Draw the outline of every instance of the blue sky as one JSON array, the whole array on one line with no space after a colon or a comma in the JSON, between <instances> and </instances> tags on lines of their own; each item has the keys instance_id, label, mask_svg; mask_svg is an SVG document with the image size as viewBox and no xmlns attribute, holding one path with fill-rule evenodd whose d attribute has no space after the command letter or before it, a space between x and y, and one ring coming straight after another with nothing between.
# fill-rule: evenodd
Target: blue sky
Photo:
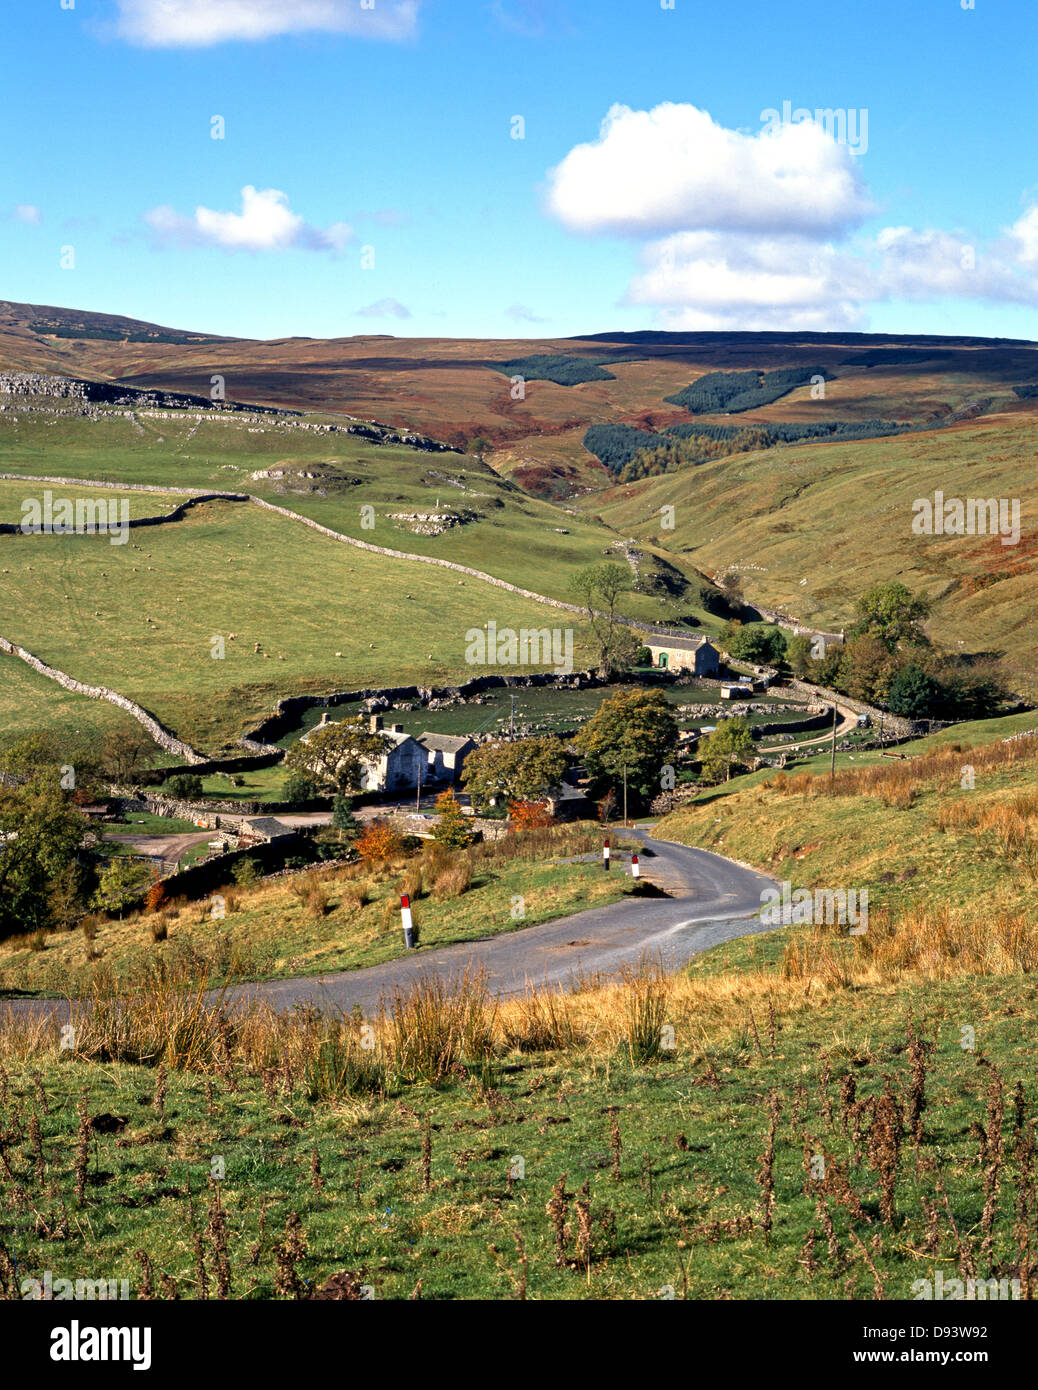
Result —
<instances>
[{"instance_id":1,"label":"blue sky","mask_svg":"<svg viewBox=\"0 0 1038 1390\"><path fill-rule=\"evenodd\" d=\"M544 337L621 328L832 328L1038 337L1038 168L1032 102L1038 11L1031 1L891 0L823 7L749 0L734 4L657 0L379 0L362 12L360 0L82 0L49 1L8 10L0 69L5 91L0 144L0 249L3 298L121 313L179 327L256 337L390 333L405 336ZM836 121L761 119L789 109L847 113L843 135ZM212 117L225 118L226 138L211 139ZM524 119L524 139L512 139L514 116ZM73 268L61 268L62 248L73 247Z\"/></svg>"}]
</instances>

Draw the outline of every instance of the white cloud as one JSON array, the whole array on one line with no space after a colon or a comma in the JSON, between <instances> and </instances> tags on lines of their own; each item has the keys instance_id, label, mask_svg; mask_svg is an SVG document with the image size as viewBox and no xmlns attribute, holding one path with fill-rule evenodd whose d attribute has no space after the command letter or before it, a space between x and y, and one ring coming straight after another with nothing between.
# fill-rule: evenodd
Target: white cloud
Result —
<instances>
[{"instance_id":1,"label":"white cloud","mask_svg":"<svg viewBox=\"0 0 1038 1390\"><path fill-rule=\"evenodd\" d=\"M1038 305L1038 204L1029 207L1000 237L981 246L961 233L931 228L887 227L866 238L860 224L875 211L851 150L818 120L779 124L752 134L721 128L706 112L687 104L665 103L645 112L614 104L594 141L574 147L548 175L547 208L566 228L577 233L631 236L641 241L640 268L629 285L624 302L655 308L655 321L670 329L818 330L867 327L866 306L886 300L966 299Z\"/></svg>"},{"instance_id":2,"label":"white cloud","mask_svg":"<svg viewBox=\"0 0 1038 1390\"><path fill-rule=\"evenodd\" d=\"M144 219L161 242L185 245L210 245L233 251L242 250L257 252L289 249L328 250L341 254L355 235L349 224L340 222L323 229L308 225L300 215L292 211L286 194L276 189L258 190L250 185L242 188L242 212L224 212L198 206L192 216L185 217L169 206L160 206L146 213Z\"/></svg>"},{"instance_id":3,"label":"white cloud","mask_svg":"<svg viewBox=\"0 0 1038 1390\"><path fill-rule=\"evenodd\" d=\"M844 247L796 235L759 236L752 233L687 232L650 242L641 251L642 270L631 280L625 303L656 307L659 324L671 330L739 329L749 331L776 329L821 331L866 327L866 306L887 300L971 299L1020 304L1038 304L1038 268L1005 254L1004 244L978 248L961 235L933 229L889 227Z\"/></svg>"},{"instance_id":4,"label":"white cloud","mask_svg":"<svg viewBox=\"0 0 1038 1390\"><path fill-rule=\"evenodd\" d=\"M400 319L407 319L412 317L411 311L399 301L388 296L356 311L357 316L376 318L394 317Z\"/></svg>"},{"instance_id":5,"label":"white cloud","mask_svg":"<svg viewBox=\"0 0 1038 1390\"><path fill-rule=\"evenodd\" d=\"M39 226L42 220L40 208L31 204L18 204L14 206L13 215L14 219L28 225Z\"/></svg>"},{"instance_id":6,"label":"white cloud","mask_svg":"<svg viewBox=\"0 0 1038 1390\"><path fill-rule=\"evenodd\" d=\"M545 318L536 314L526 306L518 303L510 306L505 312L506 316L517 321L537 324L547 322Z\"/></svg>"},{"instance_id":7,"label":"white cloud","mask_svg":"<svg viewBox=\"0 0 1038 1390\"><path fill-rule=\"evenodd\" d=\"M668 328L686 330L735 329L758 331L770 329L811 330L860 326L863 318L858 301L868 286L868 268L854 256L800 236L761 237L746 233L688 232L651 243L642 251L643 270L632 280L625 302L658 307L660 321Z\"/></svg>"},{"instance_id":8,"label":"white cloud","mask_svg":"<svg viewBox=\"0 0 1038 1390\"><path fill-rule=\"evenodd\" d=\"M1011 245L979 247L960 234L934 229L919 230L903 226L882 229L873 244L879 260L874 291L877 298L927 299L935 297L971 298L1002 302L1033 303L1038 299L1038 284L1028 272L1028 257L1016 252ZM1038 270L1038 249L1031 263ZM1032 221L1038 230L1038 216Z\"/></svg>"},{"instance_id":9,"label":"white cloud","mask_svg":"<svg viewBox=\"0 0 1038 1390\"><path fill-rule=\"evenodd\" d=\"M380 40L403 40L415 33L420 0L377 0L371 8L362 8L359 0L118 0L119 18L116 31L126 40L146 46L206 46L233 40L257 41L288 34L322 31Z\"/></svg>"},{"instance_id":10,"label":"white cloud","mask_svg":"<svg viewBox=\"0 0 1038 1390\"><path fill-rule=\"evenodd\" d=\"M1028 209L1007 231L1007 237L1011 250L1024 266L1038 268L1038 203Z\"/></svg>"},{"instance_id":11,"label":"white cloud","mask_svg":"<svg viewBox=\"0 0 1038 1390\"><path fill-rule=\"evenodd\" d=\"M815 122L800 122L749 135L717 125L707 112L689 104L664 103L646 112L617 104L608 111L596 141L574 147L549 174L548 208L569 230L650 236L685 230L735 230L780 231L829 235L858 224L872 210L853 155Z\"/></svg>"}]
</instances>

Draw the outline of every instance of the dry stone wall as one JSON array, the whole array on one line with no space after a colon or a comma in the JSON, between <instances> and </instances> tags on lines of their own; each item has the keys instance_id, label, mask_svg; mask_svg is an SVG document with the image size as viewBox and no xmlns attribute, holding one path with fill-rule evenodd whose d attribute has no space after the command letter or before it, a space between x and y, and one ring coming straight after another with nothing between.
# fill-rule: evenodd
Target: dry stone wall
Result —
<instances>
[{"instance_id":1,"label":"dry stone wall","mask_svg":"<svg viewBox=\"0 0 1038 1390\"><path fill-rule=\"evenodd\" d=\"M20 646L0 637L0 651L19 658L40 674L54 681L69 691L95 699L106 700L123 710L139 722L149 735L164 751L183 758L191 764L202 762L203 758L189 744L178 738L150 713L137 703L109 688L88 685L47 664Z\"/></svg>"}]
</instances>

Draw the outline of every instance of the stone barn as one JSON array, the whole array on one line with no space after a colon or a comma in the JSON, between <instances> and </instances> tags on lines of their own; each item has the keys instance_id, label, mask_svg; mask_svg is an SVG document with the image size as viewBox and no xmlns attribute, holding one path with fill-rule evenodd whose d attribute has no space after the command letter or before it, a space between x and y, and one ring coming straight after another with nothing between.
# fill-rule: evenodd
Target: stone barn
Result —
<instances>
[{"instance_id":1,"label":"stone barn","mask_svg":"<svg viewBox=\"0 0 1038 1390\"><path fill-rule=\"evenodd\" d=\"M679 672L685 671L699 677L718 676L720 668L720 652L707 637L652 637L646 638L645 644L652 656L653 665L660 669L667 669Z\"/></svg>"}]
</instances>

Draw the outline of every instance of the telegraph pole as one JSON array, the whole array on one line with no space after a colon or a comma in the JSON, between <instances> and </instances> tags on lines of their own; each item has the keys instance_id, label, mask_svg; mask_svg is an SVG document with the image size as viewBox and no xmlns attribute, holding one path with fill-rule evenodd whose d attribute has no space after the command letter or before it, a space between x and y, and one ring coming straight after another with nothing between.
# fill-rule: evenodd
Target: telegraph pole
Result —
<instances>
[{"instance_id":1,"label":"telegraph pole","mask_svg":"<svg viewBox=\"0 0 1038 1390\"><path fill-rule=\"evenodd\" d=\"M835 763L836 739L836 735L838 716L838 707L834 702L833 709L833 721L831 746L830 777L829 782L830 794L832 794L834 789Z\"/></svg>"},{"instance_id":2,"label":"telegraph pole","mask_svg":"<svg viewBox=\"0 0 1038 1390\"><path fill-rule=\"evenodd\" d=\"M624 818L624 828L628 827L627 800L627 766L625 762L623 769L623 788L624 808L623 812Z\"/></svg>"},{"instance_id":3,"label":"telegraph pole","mask_svg":"<svg viewBox=\"0 0 1038 1390\"><path fill-rule=\"evenodd\" d=\"M514 741L515 719L515 710L518 697L515 695L510 695L511 708L510 709L510 722L509 741Z\"/></svg>"}]
</instances>

